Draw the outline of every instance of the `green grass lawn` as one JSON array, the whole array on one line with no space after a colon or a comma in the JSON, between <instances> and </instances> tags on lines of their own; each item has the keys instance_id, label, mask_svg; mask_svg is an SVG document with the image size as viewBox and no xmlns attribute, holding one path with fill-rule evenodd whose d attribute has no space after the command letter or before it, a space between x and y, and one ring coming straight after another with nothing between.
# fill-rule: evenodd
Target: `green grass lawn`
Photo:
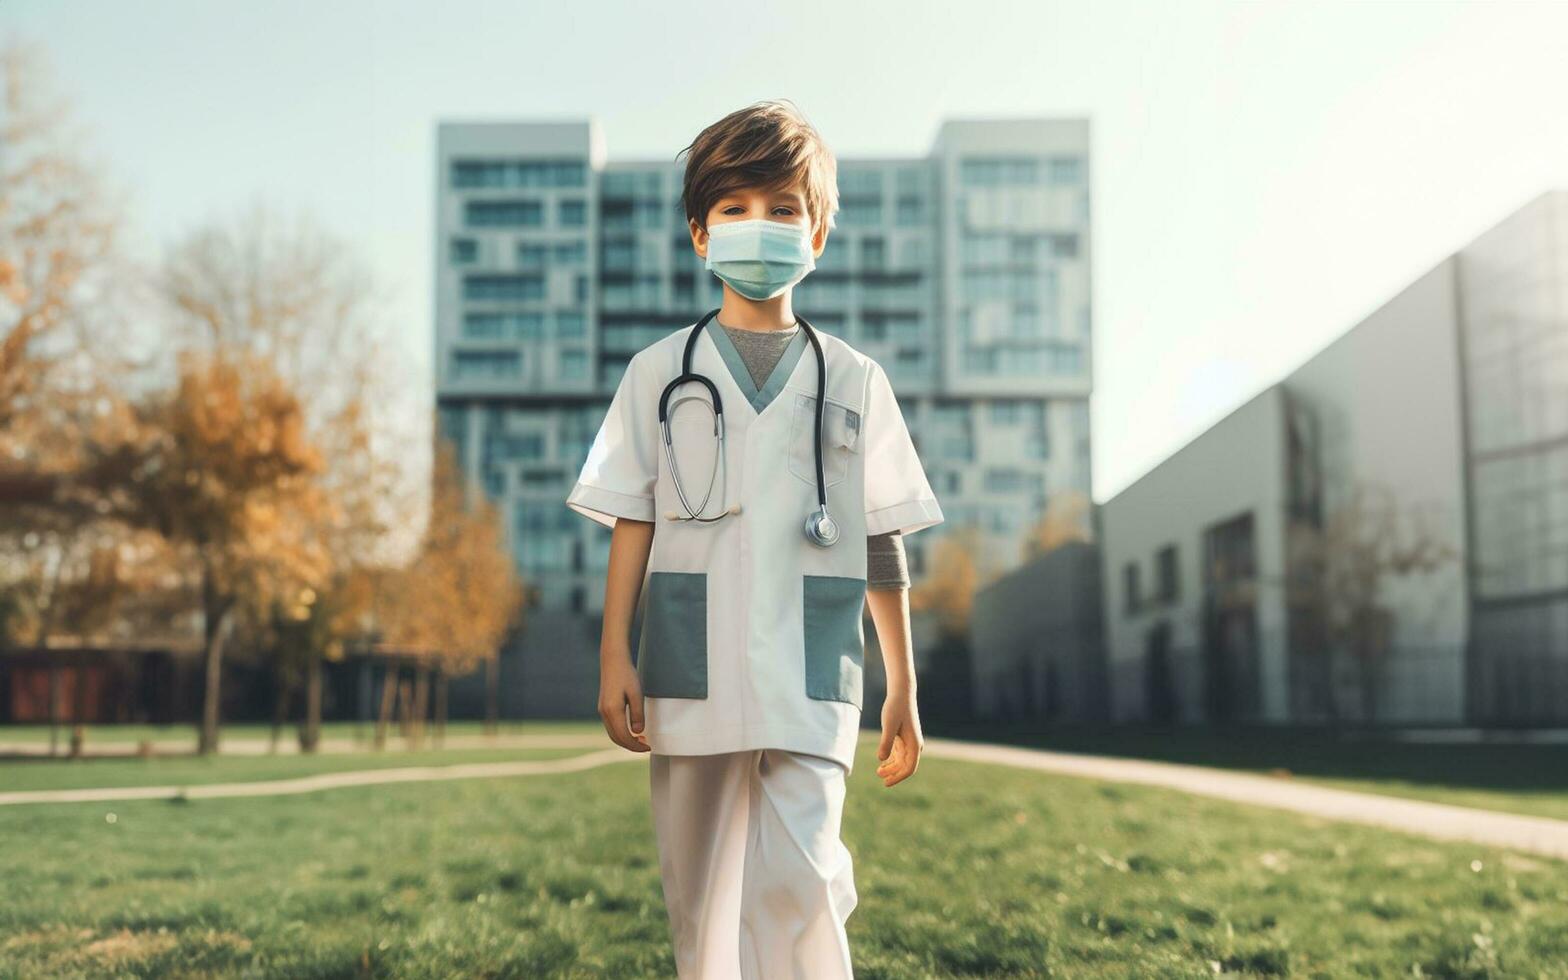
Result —
<instances>
[{"instance_id":1,"label":"green grass lawn","mask_svg":"<svg viewBox=\"0 0 1568 980\"><path fill-rule=\"evenodd\" d=\"M1568 820L1568 744L1435 744L1402 742L1378 735L1359 736L1323 730L1240 728L1233 730L1198 729L1140 730L1128 728L1041 729L1029 726L943 724L928 727L925 733L1065 751L1158 760L1264 773L1277 768L1289 769L1294 778L1344 788Z\"/></svg>"},{"instance_id":2,"label":"green grass lawn","mask_svg":"<svg viewBox=\"0 0 1568 980\"><path fill-rule=\"evenodd\" d=\"M647 799L647 773L641 759L567 775L346 789L294 797L0 808L0 977L78 976L449 977L673 977L674 972ZM1220 969L1237 975L1511 977L1568 976L1568 865L1478 846L1449 844L1142 787L1122 786L928 758L914 779L888 790L874 778L873 743L865 742L852 779L843 832L855 859L860 905L848 921L858 978L971 976L1206 977Z\"/></svg>"}]
</instances>

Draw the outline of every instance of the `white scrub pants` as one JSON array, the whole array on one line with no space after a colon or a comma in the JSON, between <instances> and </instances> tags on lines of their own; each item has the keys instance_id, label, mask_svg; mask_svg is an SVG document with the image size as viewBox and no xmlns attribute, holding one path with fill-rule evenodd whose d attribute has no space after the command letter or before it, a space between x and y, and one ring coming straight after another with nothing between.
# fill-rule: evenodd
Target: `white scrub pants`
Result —
<instances>
[{"instance_id":1,"label":"white scrub pants","mask_svg":"<svg viewBox=\"0 0 1568 980\"><path fill-rule=\"evenodd\" d=\"M840 764L824 757L778 749L758 749L709 755L650 755L651 801L678 973L681 980L833 980L853 977L844 923L857 903L850 853L839 837L846 773Z\"/></svg>"}]
</instances>

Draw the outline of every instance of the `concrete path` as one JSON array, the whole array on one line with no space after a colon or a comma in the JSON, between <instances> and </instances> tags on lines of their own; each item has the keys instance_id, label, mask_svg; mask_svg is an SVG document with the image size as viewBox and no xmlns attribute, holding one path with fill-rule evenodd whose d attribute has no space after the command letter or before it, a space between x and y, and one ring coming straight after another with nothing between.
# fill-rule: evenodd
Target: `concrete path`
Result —
<instances>
[{"instance_id":1,"label":"concrete path","mask_svg":"<svg viewBox=\"0 0 1568 980\"><path fill-rule=\"evenodd\" d=\"M1299 781L1190 765L1059 752L928 737L924 754L928 757L986 763L1087 778L1159 786L1240 803L1275 808L1337 820L1371 825L1441 839L1478 843L1568 860L1568 821L1325 787Z\"/></svg>"},{"instance_id":2,"label":"concrete path","mask_svg":"<svg viewBox=\"0 0 1568 980\"><path fill-rule=\"evenodd\" d=\"M1236 802L1370 825L1440 839L1472 842L1568 860L1568 821L1331 788L1303 782L1191 765L1069 753L928 737L925 748L927 757L999 765L1069 776L1163 787ZM469 743L499 747L581 747L598 749L564 759L411 767L327 773L292 779L184 786L160 786L0 792L0 806L11 805L181 798L190 799L291 795L353 786L570 773L613 763L647 759L647 753L634 753L606 743L605 735L593 734L447 738L447 748Z\"/></svg>"},{"instance_id":3,"label":"concrete path","mask_svg":"<svg viewBox=\"0 0 1568 980\"><path fill-rule=\"evenodd\" d=\"M126 801L133 800L234 798L301 794L330 789L384 784L558 774L584 770L616 762L644 758L646 754L630 752L617 746L562 759L395 768L327 773L291 779L181 786L155 786L0 792L0 805Z\"/></svg>"}]
</instances>

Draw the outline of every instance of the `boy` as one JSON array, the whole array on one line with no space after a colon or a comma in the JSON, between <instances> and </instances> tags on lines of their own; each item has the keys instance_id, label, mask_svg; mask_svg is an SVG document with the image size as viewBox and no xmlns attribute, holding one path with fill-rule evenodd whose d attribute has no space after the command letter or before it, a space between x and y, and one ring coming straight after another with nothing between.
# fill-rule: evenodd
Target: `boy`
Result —
<instances>
[{"instance_id":1,"label":"boy","mask_svg":"<svg viewBox=\"0 0 1568 980\"><path fill-rule=\"evenodd\" d=\"M787 102L770 100L733 112L703 131L687 149L683 201L694 249L723 284L723 304L694 325L654 342L631 358L567 505L612 529L602 628L600 713L611 739L632 751L650 752L650 795L678 973L683 978L851 977L845 921L857 903L850 854L839 837L846 776L851 771L862 709L863 606L869 603L887 668L877 772L890 787L915 772L923 745L909 637L907 586L899 537L943 520L885 374L875 361L793 313L790 292L821 256L837 205L836 164L813 127ZM643 613L635 666L629 633L640 600Z\"/></svg>"}]
</instances>

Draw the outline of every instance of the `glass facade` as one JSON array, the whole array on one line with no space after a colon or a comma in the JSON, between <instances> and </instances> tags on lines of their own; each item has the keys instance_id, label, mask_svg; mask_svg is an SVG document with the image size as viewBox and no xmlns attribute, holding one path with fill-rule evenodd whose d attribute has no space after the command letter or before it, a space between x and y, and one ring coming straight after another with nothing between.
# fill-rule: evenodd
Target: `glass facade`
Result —
<instances>
[{"instance_id":1,"label":"glass facade","mask_svg":"<svg viewBox=\"0 0 1568 980\"><path fill-rule=\"evenodd\" d=\"M1568 195L1557 194L1520 213L1458 254L1460 345L1465 392L1471 561L1472 625L1470 672L1471 712L1475 721L1558 725L1568 722L1568 311L1568 259L1552 237L1568 218Z\"/></svg>"}]
</instances>

